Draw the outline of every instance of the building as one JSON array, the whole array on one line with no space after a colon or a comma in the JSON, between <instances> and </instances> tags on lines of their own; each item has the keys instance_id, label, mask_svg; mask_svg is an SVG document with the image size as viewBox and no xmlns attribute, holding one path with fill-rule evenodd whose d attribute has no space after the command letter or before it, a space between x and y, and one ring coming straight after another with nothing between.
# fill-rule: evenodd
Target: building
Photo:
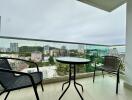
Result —
<instances>
[{"instance_id":1,"label":"building","mask_svg":"<svg viewBox=\"0 0 132 100\"><path fill-rule=\"evenodd\" d=\"M42 53L39 51L35 51L31 53L31 60L37 62L43 61L42 60Z\"/></svg>"},{"instance_id":2,"label":"building","mask_svg":"<svg viewBox=\"0 0 132 100\"><path fill-rule=\"evenodd\" d=\"M48 55L50 53L49 48L50 48L49 45L45 45L47 46L44 46L44 55Z\"/></svg>"},{"instance_id":3,"label":"building","mask_svg":"<svg viewBox=\"0 0 132 100\"><path fill-rule=\"evenodd\" d=\"M66 46L61 46L61 49L59 51L60 56L67 56L68 54Z\"/></svg>"},{"instance_id":4,"label":"building","mask_svg":"<svg viewBox=\"0 0 132 100\"><path fill-rule=\"evenodd\" d=\"M10 52L19 52L18 43L10 43Z\"/></svg>"},{"instance_id":5,"label":"building","mask_svg":"<svg viewBox=\"0 0 132 100\"><path fill-rule=\"evenodd\" d=\"M78 52L80 53L84 53L85 52L84 47L84 45L79 44L78 47Z\"/></svg>"},{"instance_id":6,"label":"building","mask_svg":"<svg viewBox=\"0 0 132 100\"><path fill-rule=\"evenodd\" d=\"M0 48L0 52L6 52L6 48Z\"/></svg>"},{"instance_id":7,"label":"building","mask_svg":"<svg viewBox=\"0 0 132 100\"><path fill-rule=\"evenodd\" d=\"M59 49L54 49L50 50L50 56L56 56L54 57L60 56L60 52Z\"/></svg>"},{"instance_id":8,"label":"building","mask_svg":"<svg viewBox=\"0 0 132 100\"><path fill-rule=\"evenodd\" d=\"M109 50L109 55L111 56L115 56L119 57L119 53L117 49L115 48L113 48Z\"/></svg>"}]
</instances>

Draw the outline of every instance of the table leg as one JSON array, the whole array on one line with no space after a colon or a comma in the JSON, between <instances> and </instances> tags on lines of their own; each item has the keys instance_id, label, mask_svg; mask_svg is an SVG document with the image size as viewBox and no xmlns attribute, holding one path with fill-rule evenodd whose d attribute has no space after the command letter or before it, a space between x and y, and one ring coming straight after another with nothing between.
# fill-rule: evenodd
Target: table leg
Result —
<instances>
[{"instance_id":1,"label":"table leg","mask_svg":"<svg viewBox=\"0 0 132 100\"><path fill-rule=\"evenodd\" d=\"M82 90L82 93L84 91L83 86L80 84L76 82L74 83L76 84L80 86L81 86Z\"/></svg>"},{"instance_id":2,"label":"table leg","mask_svg":"<svg viewBox=\"0 0 132 100\"><path fill-rule=\"evenodd\" d=\"M68 89L69 87L71 82L70 81L67 87L59 98L59 100L61 100L61 99Z\"/></svg>"},{"instance_id":3,"label":"table leg","mask_svg":"<svg viewBox=\"0 0 132 100\"><path fill-rule=\"evenodd\" d=\"M76 86L76 83L74 83L74 86L78 93L81 99L82 100L84 100Z\"/></svg>"},{"instance_id":4,"label":"table leg","mask_svg":"<svg viewBox=\"0 0 132 100\"><path fill-rule=\"evenodd\" d=\"M59 98L59 100L61 100L61 99L68 89L71 83L72 77L71 65L72 66L70 63L69 74L69 81L68 81L64 83L63 82L62 89L63 90L64 85L68 83L68 85L66 89L64 91Z\"/></svg>"},{"instance_id":5,"label":"table leg","mask_svg":"<svg viewBox=\"0 0 132 100\"><path fill-rule=\"evenodd\" d=\"M74 86L79 95L81 99L82 100L84 100L82 96L77 88L76 84L81 86L82 88L82 92L83 90L83 86L80 84L76 82L76 68L75 63L73 67L74 69L74 79L73 77L74 81Z\"/></svg>"},{"instance_id":6,"label":"table leg","mask_svg":"<svg viewBox=\"0 0 132 100\"><path fill-rule=\"evenodd\" d=\"M69 81L68 81L64 83L63 82L62 89L63 90L65 84L69 83Z\"/></svg>"},{"instance_id":7,"label":"table leg","mask_svg":"<svg viewBox=\"0 0 132 100\"><path fill-rule=\"evenodd\" d=\"M69 81L68 81L64 83L63 82L62 89L63 91L64 85L68 83L68 85L66 89L64 91L59 98L59 100L61 100L61 99L66 92L70 86L71 82L71 80L74 80L74 86L79 95L81 99L82 100L84 100L79 91L80 90L78 90L76 85L82 86L81 87L83 92L83 86L80 84L76 82L76 69L75 64L72 66L70 63L69 74ZM72 77L72 71L71 70L73 68L73 72L74 72Z\"/></svg>"}]
</instances>

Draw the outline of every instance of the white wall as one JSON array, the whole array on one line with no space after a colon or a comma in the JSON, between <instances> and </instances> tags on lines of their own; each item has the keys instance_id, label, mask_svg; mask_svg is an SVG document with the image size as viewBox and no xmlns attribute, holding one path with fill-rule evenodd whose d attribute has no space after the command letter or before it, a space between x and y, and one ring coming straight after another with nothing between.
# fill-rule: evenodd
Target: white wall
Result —
<instances>
[{"instance_id":1,"label":"white wall","mask_svg":"<svg viewBox=\"0 0 132 100\"><path fill-rule=\"evenodd\" d=\"M131 85L132 85L132 0L128 0L127 11L127 16L126 31L126 59L125 57L126 63L126 82Z\"/></svg>"}]
</instances>

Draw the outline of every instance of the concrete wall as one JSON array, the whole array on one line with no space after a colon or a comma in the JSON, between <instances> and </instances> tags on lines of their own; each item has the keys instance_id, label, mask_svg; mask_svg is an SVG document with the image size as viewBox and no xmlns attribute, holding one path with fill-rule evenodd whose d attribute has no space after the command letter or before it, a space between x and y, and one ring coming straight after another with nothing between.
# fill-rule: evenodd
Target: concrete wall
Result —
<instances>
[{"instance_id":1,"label":"concrete wall","mask_svg":"<svg viewBox=\"0 0 132 100\"><path fill-rule=\"evenodd\" d=\"M126 19L127 17L126 21L127 19L126 26L126 56L125 60L126 66L126 83L132 86L132 0L128 0L127 9L127 15Z\"/></svg>"}]
</instances>

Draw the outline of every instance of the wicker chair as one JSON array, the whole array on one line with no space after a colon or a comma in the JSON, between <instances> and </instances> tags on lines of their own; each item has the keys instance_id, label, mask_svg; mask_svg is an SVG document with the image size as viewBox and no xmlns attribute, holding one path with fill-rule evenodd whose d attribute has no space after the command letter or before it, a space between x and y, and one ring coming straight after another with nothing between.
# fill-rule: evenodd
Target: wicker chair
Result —
<instances>
[{"instance_id":1,"label":"wicker chair","mask_svg":"<svg viewBox=\"0 0 132 100\"><path fill-rule=\"evenodd\" d=\"M0 57L0 83L3 88L3 90L0 94L1 95L6 92L7 92L7 94L4 99L5 100L6 100L8 96L11 91L24 88L28 87L33 86L34 91L36 98L36 100L39 100L39 97L37 91L37 85L40 84L41 84L42 91L44 91L43 87L42 82L43 77L42 72L39 72L39 69L36 63L29 61L17 58L10 58ZM8 61L8 59L10 59L22 61L29 63L31 63L35 64L37 68L37 72L29 73L20 72L16 71L13 71Z\"/></svg>"},{"instance_id":2,"label":"wicker chair","mask_svg":"<svg viewBox=\"0 0 132 100\"><path fill-rule=\"evenodd\" d=\"M95 74L96 70L101 70L104 78L104 72L103 74L104 71L109 73L114 74L117 76L116 89L116 94L118 94L118 85L120 81L120 75L119 77L120 71L120 67L121 61L118 57L112 56L104 56L104 65L102 66L97 67L95 62L95 67L93 77L93 84L95 80Z\"/></svg>"}]
</instances>

